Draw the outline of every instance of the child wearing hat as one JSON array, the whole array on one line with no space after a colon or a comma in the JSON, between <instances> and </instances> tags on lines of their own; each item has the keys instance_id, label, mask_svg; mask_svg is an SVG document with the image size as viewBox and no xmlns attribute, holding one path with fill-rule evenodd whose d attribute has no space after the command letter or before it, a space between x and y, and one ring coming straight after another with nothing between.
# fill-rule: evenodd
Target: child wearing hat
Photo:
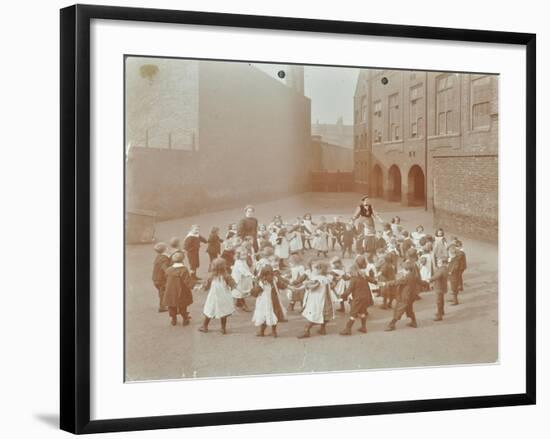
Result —
<instances>
[{"instance_id":1,"label":"child wearing hat","mask_svg":"<svg viewBox=\"0 0 550 439\"><path fill-rule=\"evenodd\" d=\"M448 248L449 259L448 266L449 278L452 296L449 300L454 307L459 304L458 298L460 282L461 274L461 261L454 244L451 244Z\"/></svg>"},{"instance_id":2,"label":"child wearing hat","mask_svg":"<svg viewBox=\"0 0 550 439\"><path fill-rule=\"evenodd\" d=\"M170 265L170 257L167 253L167 244L160 242L154 246L154 249L157 254L153 263L152 280L154 285L158 292L159 304L158 312L166 312L168 309L163 303L164 294L166 286L166 270Z\"/></svg>"},{"instance_id":3,"label":"child wearing hat","mask_svg":"<svg viewBox=\"0 0 550 439\"><path fill-rule=\"evenodd\" d=\"M287 284L282 278L276 278L271 265L266 265L261 268L256 285L252 288L251 295L256 297L255 309L252 318L254 325L258 327L257 336L264 336L266 327L271 326L271 335L276 338L278 336L277 331L277 325L279 321L287 321L279 298L279 289L286 288Z\"/></svg>"},{"instance_id":4,"label":"child wearing hat","mask_svg":"<svg viewBox=\"0 0 550 439\"><path fill-rule=\"evenodd\" d=\"M415 299L416 301L417 278L415 274L415 269L416 265L412 261L408 261L403 264L404 274L400 279L394 281L386 282L381 286L389 287L393 286L397 287L397 303L394 309L393 317L386 328L385 331L392 331L396 329L396 324L405 313L410 320L408 326L415 328L417 327L417 322L413 307Z\"/></svg>"},{"instance_id":5,"label":"child wearing hat","mask_svg":"<svg viewBox=\"0 0 550 439\"><path fill-rule=\"evenodd\" d=\"M232 277L227 272L225 260L221 258L218 258L213 261L210 275L203 287L204 291L208 292L203 310L204 318L202 326L198 330L202 332L208 332L208 325L212 319L220 319L221 323L221 333L226 334L226 329L227 317L231 315L234 311L233 300L231 292L236 285Z\"/></svg>"},{"instance_id":6,"label":"child wearing hat","mask_svg":"<svg viewBox=\"0 0 550 439\"><path fill-rule=\"evenodd\" d=\"M184 255L184 251L181 249L180 244L180 239L176 237L172 237L169 242L170 246L169 247L166 251L167 255L171 258L175 253L180 253Z\"/></svg>"},{"instance_id":7,"label":"child wearing hat","mask_svg":"<svg viewBox=\"0 0 550 439\"><path fill-rule=\"evenodd\" d=\"M466 256L464 251L462 242L457 238L454 243L455 244L458 261L459 268L458 283L458 288L459 292L463 291L463 274L467 267Z\"/></svg>"},{"instance_id":8,"label":"child wearing hat","mask_svg":"<svg viewBox=\"0 0 550 439\"><path fill-rule=\"evenodd\" d=\"M184 257L183 253L176 252L171 256L172 265L166 269L166 288L163 302L168 308L170 318L173 326L177 325L177 316L179 313L182 317L184 326L189 324L190 317L187 311L187 307L193 303L192 290L192 282L188 271L183 263Z\"/></svg>"},{"instance_id":9,"label":"child wearing hat","mask_svg":"<svg viewBox=\"0 0 550 439\"><path fill-rule=\"evenodd\" d=\"M433 276L429 280L429 282L433 282L434 287L434 291L436 295L437 311L435 316L434 321L440 321L443 319L444 311L444 296L447 292L448 286L448 273L447 260L443 258L444 259L438 259L436 263L437 264L437 268Z\"/></svg>"}]
</instances>

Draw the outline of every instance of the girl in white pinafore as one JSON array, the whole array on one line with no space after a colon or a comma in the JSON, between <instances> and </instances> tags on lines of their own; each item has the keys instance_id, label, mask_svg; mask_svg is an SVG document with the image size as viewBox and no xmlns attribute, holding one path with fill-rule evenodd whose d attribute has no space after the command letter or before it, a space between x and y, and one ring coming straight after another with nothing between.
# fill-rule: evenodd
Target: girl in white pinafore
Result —
<instances>
[{"instance_id":1,"label":"girl in white pinafore","mask_svg":"<svg viewBox=\"0 0 550 439\"><path fill-rule=\"evenodd\" d=\"M326 257L328 257L328 252L329 248L328 243L329 234L325 223L319 225L315 231L315 237L313 242L313 246L317 253L318 258L322 253Z\"/></svg>"},{"instance_id":2,"label":"girl in white pinafore","mask_svg":"<svg viewBox=\"0 0 550 439\"><path fill-rule=\"evenodd\" d=\"M225 259L217 258L212 263L212 268L211 275L203 287L208 293L203 309L203 313L205 317L202 325L198 330L202 332L208 332L208 325L211 319L218 318L221 320L221 330L222 334L226 334L226 327L227 317L234 312L233 298L231 292L236 285L232 277L227 274Z\"/></svg>"},{"instance_id":3,"label":"girl in white pinafore","mask_svg":"<svg viewBox=\"0 0 550 439\"><path fill-rule=\"evenodd\" d=\"M289 243L289 248L290 254L301 254L303 249L302 235L300 232L299 226L295 226L291 228L287 236Z\"/></svg>"},{"instance_id":4,"label":"girl in white pinafore","mask_svg":"<svg viewBox=\"0 0 550 439\"><path fill-rule=\"evenodd\" d=\"M309 281L305 281L306 291L304 299L304 308L302 315L306 318L308 322L302 335L297 338L306 338L310 337L310 330L316 324L320 325L319 335L326 335L326 323L330 320L334 318L333 298L330 287L330 278L328 275L328 263L320 261L314 267L314 272Z\"/></svg>"},{"instance_id":5,"label":"girl in white pinafore","mask_svg":"<svg viewBox=\"0 0 550 439\"><path fill-rule=\"evenodd\" d=\"M255 326L259 327L257 336L264 336L265 330L267 326L271 326L271 335L277 338L277 323L280 321L287 321L279 298L279 288L286 288L286 282L279 278L275 277L271 266L267 265L262 268L258 277L258 281L257 285L253 287L251 294L256 297L256 304L252 319Z\"/></svg>"},{"instance_id":6,"label":"girl in white pinafore","mask_svg":"<svg viewBox=\"0 0 550 439\"><path fill-rule=\"evenodd\" d=\"M276 256L284 261L288 259L290 255L290 251L289 242L287 238L287 230L283 227L279 229L278 233L275 234L272 242L274 246L274 252Z\"/></svg>"},{"instance_id":7,"label":"girl in white pinafore","mask_svg":"<svg viewBox=\"0 0 550 439\"><path fill-rule=\"evenodd\" d=\"M236 299L236 305L244 311L248 312L249 310L246 303L245 298L248 297L253 286L253 274L247 262L248 252L243 248L237 251L237 258L232 269L231 276L237 285L232 291L232 297Z\"/></svg>"}]
</instances>

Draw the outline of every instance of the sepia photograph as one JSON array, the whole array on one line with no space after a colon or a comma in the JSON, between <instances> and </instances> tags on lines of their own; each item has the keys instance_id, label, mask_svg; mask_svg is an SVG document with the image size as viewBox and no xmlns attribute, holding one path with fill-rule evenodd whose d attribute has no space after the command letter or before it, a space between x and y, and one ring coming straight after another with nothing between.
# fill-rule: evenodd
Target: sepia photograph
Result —
<instances>
[{"instance_id":1,"label":"sepia photograph","mask_svg":"<svg viewBox=\"0 0 550 439\"><path fill-rule=\"evenodd\" d=\"M309 65L126 55L124 59L125 252L124 267L124 374L125 382L220 378L494 364L499 362L499 257L499 74L488 72L423 71L382 67Z\"/></svg>"}]
</instances>

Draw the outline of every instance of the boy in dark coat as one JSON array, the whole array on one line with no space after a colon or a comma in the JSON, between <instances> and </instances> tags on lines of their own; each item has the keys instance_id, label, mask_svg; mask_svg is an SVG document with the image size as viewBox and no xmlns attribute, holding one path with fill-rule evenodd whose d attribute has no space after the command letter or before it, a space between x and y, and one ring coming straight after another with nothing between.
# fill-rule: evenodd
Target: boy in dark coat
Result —
<instances>
[{"instance_id":1,"label":"boy in dark coat","mask_svg":"<svg viewBox=\"0 0 550 439\"><path fill-rule=\"evenodd\" d=\"M184 241L184 249L187 253L188 260L191 274L191 277L196 280L200 280L196 273L200 265L199 255L200 245L202 243L206 243L208 242L204 237L199 234L199 225L193 225L190 231L186 237Z\"/></svg>"},{"instance_id":2,"label":"boy in dark coat","mask_svg":"<svg viewBox=\"0 0 550 439\"><path fill-rule=\"evenodd\" d=\"M434 286L434 290L436 295L437 301L437 312L434 321L440 321L443 319L444 311L444 296L447 292L448 288L448 272L447 261L443 258L437 259L437 268L433 276L429 280L429 282L433 282Z\"/></svg>"},{"instance_id":3,"label":"boy in dark coat","mask_svg":"<svg viewBox=\"0 0 550 439\"><path fill-rule=\"evenodd\" d=\"M341 235L340 241L342 249L342 258L344 258L347 250L350 257L354 254L352 250L355 234L355 230L354 232L352 224L347 224L344 230Z\"/></svg>"},{"instance_id":4,"label":"boy in dark coat","mask_svg":"<svg viewBox=\"0 0 550 439\"><path fill-rule=\"evenodd\" d=\"M459 304L458 299L460 280L462 274L461 269L462 267L460 257L458 256L456 248L454 244L451 244L448 248L449 257L449 261L448 268L450 285L452 294L452 298L448 300L454 306Z\"/></svg>"},{"instance_id":5,"label":"boy in dark coat","mask_svg":"<svg viewBox=\"0 0 550 439\"><path fill-rule=\"evenodd\" d=\"M406 257L408 250L412 248L413 246L413 242L409 235L408 231L403 231L402 234L403 240L401 244L401 254L405 257Z\"/></svg>"},{"instance_id":6,"label":"boy in dark coat","mask_svg":"<svg viewBox=\"0 0 550 439\"><path fill-rule=\"evenodd\" d=\"M459 292L464 290L463 289L463 274L464 272L467 268L466 256L464 251L463 250L461 241L457 239L455 243L457 254L459 269L459 280L458 278L459 283L458 288Z\"/></svg>"},{"instance_id":7,"label":"boy in dark coat","mask_svg":"<svg viewBox=\"0 0 550 439\"><path fill-rule=\"evenodd\" d=\"M213 260L220 256L221 252L221 244L223 241L219 235L219 227L212 227L207 243L207 254L209 255L210 263L211 264Z\"/></svg>"},{"instance_id":8,"label":"boy in dark coat","mask_svg":"<svg viewBox=\"0 0 550 439\"><path fill-rule=\"evenodd\" d=\"M387 245L386 241L383 236L383 232L380 230L376 232L376 250L382 249L385 250Z\"/></svg>"},{"instance_id":9,"label":"boy in dark coat","mask_svg":"<svg viewBox=\"0 0 550 439\"><path fill-rule=\"evenodd\" d=\"M180 314L183 319L183 325L185 326L189 324L190 317L186 307L193 303L193 299L191 289L192 280L187 269L183 263L183 253L175 253L172 257L172 266L167 268L166 273L166 289L164 295L164 303L168 308L170 318L173 326L177 325L177 315Z\"/></svg>"},{"instance_id":10,"label":"boy in dark coat","mask_svg":"<svg viewBox=\"0 0 550 439\"><path fill-rule=\"evenodd\" d=\"M366 322L368 312L367 308L373 305L373 299L369 283L377 284L377 280L370 272L367 276L363 271L367 265L364 257L361 256L356 258L354 266L352 267L350 284L342 297L344 301L351 295L353 296L350 313L350 316L345 328L340 333L340 335L351 335L351 330L354 323L357 318L361 318L361 328L358 330L363 333L367 333Z\"/></svg>"},{"instance_id":11,"label":"boy in dark coat","mask_svg":"<svg viewBox=\"0 0 550 439\"><path fill-rule=\"evenodd\" d=\"M329 224L329 228L331 240L331 247L334 251L336 242L337 242L341 249L343 249L342 235L346 229L345 223L341 221L341 217L336 217L333 223Z\"/></svg>"},{"instance_id":12,"label":"boy in dark coat","mask_svg":"<svg viewBox=\"0 0 550 439\"><path fill-rule=\"evenodd\" d=\"M159 242L153 247L157 255L154 260L153 265L152 280L154 285L158 292L159 304L158 312L167 312L167 307L163 303L164 294L166 286L166 276L165 271L170 265L170 257L166 254L167 246L164 242Z\"/></svg>"},{"instance_id":13,"label":"boy in dark coat","mask_svg":"<svg viewBox=\"0 0 550 439\"><path fill-rule=\"evenodd\" d=\"M403 314L406 314L410 319L408 326L415 328L417 327L416 317L413 309L413 305L416 298L418 281L415 275L415 269L416 265L410 261L404 263L403 267L405 271L405 275L397 280L388 282L382 285L388 287L394 286L397 287L397 303L394 309L394 314L392 319L385 330L388 331L392 331L396 329L395 325L401 318Z\"/></svg>"},{"instance_id":14,"label":"boy in dark coat","mask_svg":"<svg viewBox=\"0 0 550 439\"><path fill-rule=\"evenodd\" d=\"M379 269L379 280L382 282L390 282L395 280L395 267L392 263L392 256L389 254L384 254L384 261ZM392 286L386 286L381 289L381 293L383 297L383 303L382 308L387 309L392 307L392 303L395 297L395 291L396 287Z\"/></svg>"}]
</instances>

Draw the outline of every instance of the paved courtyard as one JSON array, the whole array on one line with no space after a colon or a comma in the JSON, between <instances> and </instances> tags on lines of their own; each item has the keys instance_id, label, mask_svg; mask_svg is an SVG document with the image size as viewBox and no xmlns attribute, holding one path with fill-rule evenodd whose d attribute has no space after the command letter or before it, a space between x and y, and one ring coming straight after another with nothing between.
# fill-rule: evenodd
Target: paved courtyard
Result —
<instances>
[{"instance_id":1,"label":"paved courtyard","mask_svg":"<svg viewBox=\"0 0 550 439\"><path fill-rule=\"evenodd\" d=\"M375 298L375 306L369 308L368 334L360 334L355 326L351 338L338 335L348 317L340 315L327 326L328 335L320 336L314 331L310 339L300 340L295 337L302 332L305 321L298 311L289 313L288 322L278 325L279 339L254 337L256 330L251 321L251 314L238 310L228 320L228 335L219 334L219 321L212 321L209 334L199 332L206 292L194 293L194 303L190 308L192 319L190 326L170 326L168 313L157 313L157 295L150 279L154 253L151 245L128 245L126 249L126 379L130 381L313 372L484 363L498 362L498 249L496 245L467 239L461 236L468 261L468 269L464 274L465 289L458 307L447 306L444 322L434 322L435 298L432 292L422 293L423 300L414 303L419 327L415 329L407 327L403 318L394 332L384 332L384 327L391 318L393 311L380 308L381 298ZM310 211L314 218L324 214L330 221L335 214L350 218L360 195L353 193L307 193L255 205L258 221L268 223L278 213L289 220ZM158 223L156 229L157 241L168 241L172 236L185 237L191 224L199 224L205 238L213 225L219 226L223 235L228 224L240 220L243 208L238 208ZM396 203L375 200L374 206L382 218L389 221L393 215L399 215L405 228L412 231L419 224L423 224L429 234L433 229L432 216L422 208L408 208ZM199 275L205 278L208 258L203 247ZM248 299L251 309L255 299ZM351 258L344 261L349 266Z\"/></svg>"}]
</instances>

